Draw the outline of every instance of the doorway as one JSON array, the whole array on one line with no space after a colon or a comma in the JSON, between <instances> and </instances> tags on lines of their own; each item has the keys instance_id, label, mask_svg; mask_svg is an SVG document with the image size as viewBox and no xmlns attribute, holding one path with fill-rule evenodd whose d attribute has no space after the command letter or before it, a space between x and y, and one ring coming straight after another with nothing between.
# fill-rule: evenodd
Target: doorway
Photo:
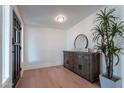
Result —
<instances>
[{"instance_id":1,"label":"doorway","mask_svg":"<svg viewBox=\"0 0 124 93\"><path fill-rule=\"evenodd\" d=\"M20 77L21 71L21 24L17 16L13 10L13 29L12 44L12 63L13 61L12 68L12 75L13 73L12 78L13 86L11 87L15 87L15 86L17 83Z\"/></svg>"}]
</instances>

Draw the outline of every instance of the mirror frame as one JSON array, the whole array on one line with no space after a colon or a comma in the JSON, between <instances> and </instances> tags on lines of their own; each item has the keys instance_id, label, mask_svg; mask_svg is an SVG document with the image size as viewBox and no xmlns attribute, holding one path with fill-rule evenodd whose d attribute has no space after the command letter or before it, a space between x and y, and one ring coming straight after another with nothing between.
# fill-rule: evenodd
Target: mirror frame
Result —
<instances>
[{"instance_id":1,"label":"mirror frame","mask_svg":"<svg viewBox=\"0 0 124 93\"><path fill-rule=\"evenodd\" d=\"M76 41L79 36L82 36L86 39L86 44L85 48L89 47L88 46L88 40L87 36L83 34L79 34L79 35L78 34L74 41L74 48L76 48Z\"/></svg>"}]
</instances>

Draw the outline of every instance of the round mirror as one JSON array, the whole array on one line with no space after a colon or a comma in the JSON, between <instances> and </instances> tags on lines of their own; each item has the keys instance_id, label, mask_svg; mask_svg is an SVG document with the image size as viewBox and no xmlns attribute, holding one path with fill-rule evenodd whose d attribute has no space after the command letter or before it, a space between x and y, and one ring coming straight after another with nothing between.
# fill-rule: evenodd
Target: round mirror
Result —
<instances>
[{"instance_id":1,"label":"round mirror","mask_svg":"<svg viewBox=\"0 0 124 93\"><path fill-rule=\"evenodd\" d=\"M83 34L79 34L75 39L74 43L74 47L77 49L83 49L88 47L88 40L87 36Z\"/></svg>"}]
</instances>

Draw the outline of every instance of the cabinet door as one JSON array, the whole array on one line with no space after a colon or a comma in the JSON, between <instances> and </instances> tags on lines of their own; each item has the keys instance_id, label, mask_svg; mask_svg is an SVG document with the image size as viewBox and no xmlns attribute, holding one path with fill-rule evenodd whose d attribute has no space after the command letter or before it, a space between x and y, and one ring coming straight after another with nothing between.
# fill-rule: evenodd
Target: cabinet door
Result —
<instances>
[{"instance_id":1,"label":"cabinet door","mask_svg":"<svg viewBox=\"0 0 124 93\"><path fill-rule=\"evenodd\" d=\"M74 72L78 74L79 75L81 75L82 67L82 63L81 65L79 60L77 60L76 64L74 66Z\"/></svg>"},{"instance_id":2,"label":"cabinet door","mask_svg":"<svg viewBox=\"0 0 124 93\"><path fill-rule=\"evenodd\" d=\"M69 69L73 71L74 67L74 59L73 61L74 54L70 52L64 52L64 66Z\"/></svg>"},{"instance_id":3,"label":"cabinet door","mask_svg":"<svg viewBox=\"0 0 124 93\"><path fill-rule=\"evenodd\" d=\"M74 69L75 73L76 73L85 78L88 79L90 78L89 74L90 70L89 66L90 68L89 61L89 57L90 59L89 55L85 54L86 55L82 54L79 54L78 57L77 61L74 67Z\"/></svg>"},{"instance_id":4,"label":"cabinet door","mask_svg":"<svg viewBox=\"0 0 124 93\"><path fill-rule=\"evenodd\" d=\"M81 75L82 76L87 79L91 78L90 77L90 56L88 55L82 55L81 59L80 60L82 66Z\"/></svg>"}]
</instances>

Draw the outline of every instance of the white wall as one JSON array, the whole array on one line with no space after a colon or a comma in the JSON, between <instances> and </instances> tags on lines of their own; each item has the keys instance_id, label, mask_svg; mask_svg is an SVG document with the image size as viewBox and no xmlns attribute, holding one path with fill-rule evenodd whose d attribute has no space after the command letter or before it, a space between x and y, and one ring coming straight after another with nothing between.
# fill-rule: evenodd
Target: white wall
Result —
<instances>
[{"instance_id":1,"label":"white wall","mask_svg":"<svg viewBox=\"0 0 124 93\"><path fill-rule=\"evenodd\" d=\"M0 87L2 87L2 6L0 4Z\"/></svg>"},{"instance_id":2,"label":"white wall","mask_svg":"<svg viewBox=\"0 0 124 93\"><path fill-rule=\"evenodd\" d=\"M24 35L25 40L24 38L25 43L24 48L25 48L24 59L25 59L24 62L24 69L28 69L41 67L45 67L58 65L62 65L63 63L63 50L65 49L66 45L66 31L50 28L42 28L27 26L25 26L25 32L24 30L25 37Z\"/></svg>"},{"instance_id":3,"label":"white wall","mask_svg":"<svg viewBox=\"0 0 124 93\"><path fill-rule=\"evenodd\" d=\"M2 84L4 87L5 83L11 78L9 78L11 75L9 71L11 70L9 70L10 66L9 68L10 64L11 60L10 62L10 56L11 54L9 50L10 49L9 45L10 47L10 39L9 41L10 37L10 7L8 6L4 6L3 9L3 23L1 24L3 24L2 39L2 45L3 43L2 48Z\"/></svg>"},{"instance_id":4,"label":"white wall","mask_svg":"<svg viewBox=\"0 0 124 93\"><path fill-rule=\"evenodd\" d=\"M122 69L121 67L122 79L122 86L124 89L124 55L121 55L121 63ZM121 6L121 19L124 20L124 6ZM124 52L124 51L123 50L123 52Z\"/></svg>"},{"instance_id":5,"label":"white wall","mask_svg":"<svg viewBox=\"0 0 124 93\"><path fill-rule=\"evenodd\" d=\"M89 43L88 47L91 48L93 47L92 38L92 31L91 30L93 26L93 22L95 17L95 14L93 14L91 15L80 22L71 28L67 31L67 49L73 49L74 47L74 41L77 35L80 34L84 34L88 37L89 41Z\"/></svg>"},{"instance_id":6,"label":"white wall","mask_svg":"<svg viewBox=\"0 0 124 93\"><path fill-rule=\"evenodd\" d=\"M77 35L80 34L84 34L88 37L89 43L88 49L89 48L93 48L94 46L94 42L92 42L93 34L92 36L93 31L94 30L92 30L95 25L96 13L99 11L96 11L96 12L86 18L77 24L73 27L68 30L67 33L67 49L69 49L69 50L74 48L74 41ZM122 77L121 74L121 63L123 62L120 61L119 65L113 68L116 68L114 70L114 74L120 77ZM101 73L105 73L105 65L104 58L105 57L101 56ZM105 6L111 8L116 8L116 15L119 16L120 16L121 10L120 6Z\"/></svg>"}]
</instances>

